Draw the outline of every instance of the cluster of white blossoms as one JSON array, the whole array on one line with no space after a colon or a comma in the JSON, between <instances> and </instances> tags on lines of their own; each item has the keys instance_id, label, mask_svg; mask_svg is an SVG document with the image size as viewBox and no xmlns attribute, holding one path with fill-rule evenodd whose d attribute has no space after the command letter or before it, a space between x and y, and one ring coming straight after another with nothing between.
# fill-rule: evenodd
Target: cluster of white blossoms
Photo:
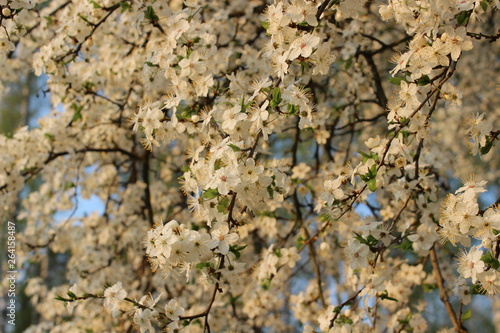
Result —
<instances>
[{"instance_id":1,"label":"cluster of white blossoms","mask_svg":"<svg viewBox=\"0 0 500 333\"><path fill-rule=\"evenodd\" d=\"M435 328L425 313L432 305L445 307L454 332L463 331L474 304L470 299L500 294L500 208L480 195L498 186L500 155L496 150L500 137L498 79L499 59L499 0L271 0L227 1L175 0L0 0L0 93L6 97L12 83L36 73L38 93L50 99L50 111L34 125L0 136L0 220L18 220L18 256L24 267L41 266L39 277L26 270L27 294L41 318L25 332L157 332L302 331L306 332L427 331ZM456 179L472 173L478 174L456 190ZM441 304L433 304L424 292L439 292ZM88 199L101 202L101 210L87 211ZM63 268L46 271L55 257ZM455 307L448 299L454 294L461 306Z\"/></svg>"},{"instance_id":2,"label":"cluster of white blossoms","mask_svg":"<svg viewBox=\"0 0 500 333\"><path fill-rule=\"evenodd\" d=\"M229 233L229 229L227 223L219 223L212 229L211 234L201 233L195 230L187 229L185 225L181 224L173 220L164 225L160 225L149 231L144 242L144 245L153 270L161 269L165 277L169 276L173 270L188 274L194 264L211 261L214 257L214 253L219 253L222 255L228 255L230 247L239 239L237 233Z\"/></svg>"},{"instance_id":3,"label":"cluster of white blossoms","mask_svg":"<svg viewBox=\"0 0 500 333\"><path fill-rule=\"evenodd\" d=\"M154 328L152 322L155 321L161 322L165 329L170 330L174 330L180 327L179 322L180 316L184 313L185 309L179 305L175 299L171 299L164 307L163 309L157 309L157 304L160 298L161 297L154 298L150 295L144 295L138 302L132 301L137 307L134 311L133 316L133 323L142 331L148 331L153 332ZM106 288L103 294L104 300L104 305L110 308L116 317L123 311L120 304L126 299L127 293L123 288L122 282L118 282L111 286ZM72 296L77 296L73 294Z\"/></svg>"},{"instance_id":4,"label":"cluster of white blossoms","mask_svg":"<svg viewBox=\"0 0 500 333\"><path fill-rule=\"evenodd\" d=\"M500 263L498 259L500 254L498 250L500 227L500 211L496 205L480 212L478 200L479 194L485 192L486 181L479 181L473 176L464 182L464 186L458 189L455 194L449 194L443 207L440 222L441 227L440 232L443 241L449 241L454 245L461 245L466 248L459 253L456 264L458 271L463 278L468 279L479 286L479 290L491 295L498 293L500 289ZM473 239L480 241L481 245L471 246Z\"/></svg>"}]
</instances>

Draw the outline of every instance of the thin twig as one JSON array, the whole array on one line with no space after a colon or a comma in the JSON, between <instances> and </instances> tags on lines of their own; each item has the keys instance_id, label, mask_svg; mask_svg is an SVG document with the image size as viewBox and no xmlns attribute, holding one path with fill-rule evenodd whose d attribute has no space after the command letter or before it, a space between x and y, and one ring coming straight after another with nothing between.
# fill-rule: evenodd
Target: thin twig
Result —
<instances>
[{"instance_id":1,"label":"thin twig","mask_svg":"<svg viewBox=\"0 0 500 333\"><path fill-rule=\"evenodd\" d=\"M330 323L330 327L331 329L334 325L335 321L338 317L342 309L347 305L353 302L361 292L364 288L364 287L359 290L353 295L348 299L346 301L339 305L334 309L335 313L334 317L331 319Z\"/></svg>"}]
</instances>

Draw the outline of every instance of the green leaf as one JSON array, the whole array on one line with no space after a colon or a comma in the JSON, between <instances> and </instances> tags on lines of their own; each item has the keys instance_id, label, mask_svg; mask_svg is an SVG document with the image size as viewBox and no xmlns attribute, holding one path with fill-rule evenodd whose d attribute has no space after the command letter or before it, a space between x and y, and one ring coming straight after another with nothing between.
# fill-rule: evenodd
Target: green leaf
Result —
<instances>
[{"instance_id":1,"label":"green leaf","mask_svg":"<svg viewBox=\"0 0 500 333\"><path fill-rule=\"evenodd\" d=\"M489 1L484 0L486 1L482 1L480 4L483 10L484 11L486 12L488 8L489 3L487 2Z\"/></svg>"},{"instance_id":2,"label":"green leaf","mask_svg":"<svg viewBox=\"0 0 500 333\"><path fill-rule=\"evenodd\" d=\"M213 263L207 262L201 262L197 264L196 263L196 268L199 272L200 271L204 268L209 267L213 268L214 267Z\"/></svg>"},{"instance_id":3,"label":"green leaf","mask_svg":"<svg viewBox=\"0 0 500 333\"><path fill-rule=\"evenodd\" d=\"M267 191L271 198L272 200L274 196L274 190L271 186L270 184L267 188Z\"/></svg>"},{"instance_id":4,"label":"green leaf","mask_svg":"<svg viewBox=\"0 0 500 333\"><path fill-rule=\"evenodd\" d=\"M463 321L470 319L472 315L472 311L473 310L469 309L467 310L462 314L461 319Z\"/></svg>"},{"instance_id":5,"label":"green leaf","mask_svg":"<svg viewBox=\"0 0 500 333\"><path fill-rule=\"evenodd\" d=\"M270 104L272 108L279 106L282 100L281 91L279 87L275 87L272 92L272 99Z\"/></svg>"},{"instance_id":6,"label":"green leaf","mask_svg":"<svg viewBox=\"0 0 500 333\"><path fill-rule=\"evenodd\" d=\"M486 137L486 142L485 146L481 147L480 150L481 155L485 155L489 153L489 152L493 146L493 142L489 136Z\"/></svg>"},{"instance_id":7,"label":"green leaf","mask_svg":"<svg viewBox=\"0 0 500 333\"><path fill-rule=\"evenodd\" d=\"M121 11L122 13L128 10L128 11L132 11L131 10L132 7L128 1L124 1L120 2Z\"/></svg>"},{"instance_id":8,"label":"green leaf","mask_svg":"<svg viewBox=\"0 0 500 333\"><path fill-rule=\"evenodd\" d=\"M86 81L82 83L82 87L88 91L91 91L92 89L95 85L94 83L89 81Z\"/></svg>"},{"instance_id":9,"label":"green leaf","mask_svg":"<svg viewBox=\"0 0 500 333\"><path fill-rule=\"evenodd\" d=\"M376 191L377 187L376 179L374 178L367 181L367 183L368 189L373 192Z\"/></svg>"},{"instance_id":10,"label":"green leaf","mask_svg":"<svg viewBox=\"0 0 500 333\"><path fill-rule=\"evenodd\" d=\"M49 133L46 133L43 135L49 139L49 141L53 142L55 140L55 136Z\"/></svg>"},{"instance_id":11,"label":"green leaf","mask_svg":"<svg viewBox=\"0 0 500 333\"><path fill-rule=\"evenodd\" d=\"M398 85L399 86L401 82L402 81L406 81L405 78L399 77L394 77L390 79L389 78L389 83L394 85Z\"/></svg>"},{"instance_id":12,"label":"green leaf","mask_svg":"<svg viewBox=\"0 0 500 333\"><path fill-rule=\"evenodd\" d=\"M48 20L47 21L47 25L51 25L53 22L53 18L50 16L44 16L44 19Z\"/></svg>"},{"instance_id":13,"label":"green leaf","mask_svg":"<svg viewBox=\"0 0 500 333\"><path fill-rule=\"evenodd\" d=\"M80 106L74 103L72 103L71 107L74 111L73 118L72 116L72 121L75 122L81 119L82 119L81 111L83 108L83 106Z\"/></svg>"},{"instance_id":14,"label":"green leaf","mask_svg":"<svg viewBox=\"0 0 500 333\"><path fill-rule=\"evenodd\" d=\"M319 215L319 220L322 222L326 222L330 220L331 218L330 214L326 213L322 213L324 214Z\"/></svg>"},{"instance_id":15,"label":"green leaf","mask_svg":"<svg viewBox=\"0 0 500 333\"><path fill-rule=\"evenodd\" d=\"M425 75L423 76L416 81L419 86L424 86L430 83L431 83L431 81L428 75Z\"/></svg>"},{"instance_id":16,"label":"green leaf","mask_svg":"<svg viewBox=\"0 0 500 333\"><path fill-rule=\"evenodd\" d=\"M240 246L236 245L231 246L233 247L237 250L240 251L248 247L248 245L244 245Z\"/></svg>"},{"instance_id":17,"label":"green leaf","mask_svg":"<svg viewBox=\"0 0 500 333\"><path fill-rule=\"evenodd\" d=\"M345 324L353 325L353 321L349 318L343 315L341 315L335 322L340 325Z\"/></svg>"},{"instance_id":18,"label":"green leaf","mask_svg":"<svg viewBox=\"0 0 500 333\"><path fill-rule=\"evenodd\" d=\"M373 159L374 161L378 161L379 159L378 155L376 153L370 152L370 154L364 153L364 152L360 150L356 151L363 156L362 162L364 163L369 159Z\"/></svg>"},{"instance_id":19,"label":"green leaf","mask_svg":"<svg viewBox=\"0 0 500 333\"><path fill-rule=\"evenodd\" d=\"M296 247L299 252L304 246L304 239L302 235L299 235L296 240Z\"/></svg>"},{"instance_id":20,"label":"green leaf","mask_svg":"<svg viewBox=\"0 0 500 333\"><path fill-rule=\"evenodd\" d=\"M266 21L262 21L261 24L264 29L267 30L269 29L270 23Z\"/></svg>"},{"instance_id":21,"label":"green leaf","mask_svg":"<svg viewBox=\"0 0 500 333\"><path fill-rule=\"evenodd\" d=\"M470 294L475 295L485 295L485 291L482 289L481 285L477 284L473 284L470 288L469 290Z\"/></svg>"},{"instance_id":22,"label":"green leaf","mask_svg":"<svg viewBox=\"0 0 500 333\"><path fill-rule=\"evenodd\" d=\"M456 16L457 21L460 26L463 26L467 24L470 16L470 14L468 11L464 11L457 15Z\"/></svg>"},{"instance_id":23,"label":"green leaf","mask_svg":"<svg viewBox=\"0 0 500 333\"><path fill-rule=\"evenodd\" d=\"M402 128L403 127L404 127L408 125L410 121L410 119L405 117L401 117L399 121L399 122Z\"/></svg>"},{"instance_id":24,"label":"green leaf","mask_svg":"<svg viewBox=\"0 0 500 333\"><path fill-rule=\"evenodd\" d=\"M231 252L235 255L235 259L237 260L241 257L241 253L239 251L233 250L230 249L230 253Z\"/></svg>"},{"instance_id":25,"label":"green leaf","mask_svg":"<svg viewBox=\"0 0 500 333\"><path fill-rule=\"evenodd\" d=\"M437 284L431 284L425 283L424 285L423 283L423 288L424 292L432 292L434 290L438 288Z\"/></svg>"},{"instance_id":26,"label":"green leaf","mask_svg":"<svg viewBox=\"0 0 500 333\"><path fill-rule=\"evenodd\" d=\"M245 113L249 106L251 106L254 102L255 101L251 100L247 103L245 105L245 98L243 97L240 104L241 108L240 113Z\"/></svg>"},{"instance_id":27,"label":"green leaf","mask_svg":"<svg viewBox=\"0 0 500 333\"><path fill-rule=\"evenodd\" d=\"M214 170L216 170L220 169L223 165L222 166L222 161L219 159L217 159L214 164Z\"/></svg>"},{"instance_id":28,"label":"green leaf","mask_svg":"<svg viewBox=\"0 0 500 333\"><path fill-rule=\"evenodd\" d=\"M351 56L350 58L345 61L345 70L349 70L353 63L353 60Z\"/></svg>"},{"instance_id":29,"label":"green leaf","mask_svg":"<svg viewBox=\"0 0 500 333\"><path fill-rule=\"evenodd\" d=\"M302 69L302 73L303 75L308 72L310 71L310 67L308 63L305 61L301 61L300 64Z\"/></svg>"},{"instance_id":30,"label":"green leaf","mask_svg":"<svg viewBox=\"0 0 500 333\"><path fill-rule=\"evenodd\" d=\"M229 294L230 302L230 304L236 304L236 302L241 296L242 295L234 296L233 296Z\"/></svg>"},{"instance_id":31,"label":"green leaf","mask_svg":"<svg viewBox=\"0 0 500 333\"><path fill-rule=\"evenodd\" d=\"M79 17L84 21L89 24L93 24L88 20L88 18L79 13L77 16Z\"/></svg>"},{"instance_id":32,"label":"green leaf","mask_svg":"<svg viewBox=\"0 0 500 333\"><path fill-rule=\"evenodd\" d=\"M356 239L362 244L368 245L369 244L367 240L359 234L357 232L353 232L357 235L354 238Z\"/></svg>"},{"instance_id":33,"label":"green leaf","mask_svg":"<svg viewBox=\"0 0 500 333\"><path fill-rule=\"evenodd\" d=\"M75 299L77 298L75 294L73 292L69 291L68 290L67 294L70 298Z\"/></svg>"},{"instance_id":34,"label":"green leaf","mask_svg":"<svg viewBox=\"0 0 500 333\"><path fill-rule=\"evenodd\" d=\"M398 300L394 298L389 296L387 290L385 290L380 296L379 294L379 298L382 300L386 299L389 300L393 301L398 302Z\"/></svg>"},{"instance_id":35,"label":"green leaf","mask_svg":"<svg viewBox=\"0 0 500 333\"><path fill-rule=\"evenodd\" d=\"M234 246L230 246L229 251L231 252L235 255L236 259L238 259L242 256L241 255L240 251L247 247L247 245L243 246L242 246L232 245Z\"/></svg>"},{"instance_id":36,"label":"green leaf","mask_svg":"<svg viewBox=\"0 0 500 333\"><path fill-rule=\"evenodd\" d=\"M233 149L232 150L235 152L237 152L242 151L240 150L242 149L237 146L233 144L229 144L229 147Z\"/></svg>"},{"instance_id":37,"label":"green leaf","mask_svg":"<svg viewBox=\"0 0 500 333\"><path fill-rule=\"evenodd\" d=\"M98 9L102 7L97 3L94 1L92 0L89 2L93 4L93 8L96 9Z\"/></svg>"},{"instance_id":38,"label":"green leaf","mask_svg":"<svg viewBox=\"0 0 500 333\"><path fill-rule=\"evenodd\" d=\"M369 154L362 152L364 151L358 150L358 154L359 152L364 158L369 159L371 156ZM364 162L367 160L363 161Z\"/></svg>"},{"instance_id":39,"label":"green leaf","mask_svg":"<svg viewBox=\"0 0 500 333\"><path fill-rule=\"evenodd\" d=\"M377 239L372 235L370 234L366 239L368 243L369 246L374 246L378 244L378 239Z\"/></svg>"},{"instance_id":40,"label":"green leaf","mask_svg":"<svg viewBox=\"0 0 500 333\"><path fill-rule=\"evenodd\" d=\"M33 173L37 170L37 167L35 166L33 167L25 168L24 167L21 171L22 174L26 174Z\"/></svg>"},{"instance_id":41,"label":"green leaf","mask_svg":"<svg viewBox=\"0 0 500 333\"><path fill-rule=\"evenodd\" d=\"M289 115L291 115L296 114L299 110L298 106L289 103L288 105L287 103L287 111Z\"/></svg>"},{"instance_id":42,"label":"green leaf","mask_svg":"<svg viewBox=\"0 0 500 333\"><path fill-rule=\"evenodd\" d=\"M395 247L400 248L404 251L408 251L406 250L412 249L412 244L413 244L410 240L406 239L401 243Z\"/></svg>"},{"instance_id":43,"label":"green leaf","mask_svg":"<svg viewBox=\"0 0 500 333\"><path fill-rule=\"evenodd\" d=\"M218 196L219 194L218 189L207 189L202 195L203 198L208 199L212 199Z\"/></svg>"},{"instance_id":44,"label":"green leaf","mask_svg":"<svg viewBox=\"0 0 500 333\"><path fill-rule=\"evenodd\" d=\"M144 15L145 19L149 20L154 23L154 22L158 22L159 18L155 13L154 8L153 10L152 6L147 6L146 11Z\"/></svg>"},{"instance_id":45,"label":"green leaf","mask_svg":"<svg viewBox=\"0 0 500 333\"><path fill-rule=\"evenodd\" d=\"M482 256L480 260L484 262L486 264L490 266L494 269L496 269L496 270L500 268L500 264L499 260L495 258L491 252L487 252L486 254Z\"/></svg>"},{"instance_id":46,"label":"green leaf","mask_svg":"<svg viewBox=\"0 0 500 333\"><path fill-rule=\"evenodd\" d=\"M401 133L399 134L403 135L403 138L406 139L412 134L411 132L406 130L403 130L399 132ZM412 156L414 156L413 154Z\"/></svg>"},{"instance_id":47,"label":"green leaf","mask_svg":"<svg viewBox=\"0 0 500 333\"><path fill-rule=\"evenodd\" d=\"M217 211L222 214L223 214L227 213L227 209L229 205L229 199L226 197L225 197L218 203L217 207Z\"/></svg>"}]
</instances>

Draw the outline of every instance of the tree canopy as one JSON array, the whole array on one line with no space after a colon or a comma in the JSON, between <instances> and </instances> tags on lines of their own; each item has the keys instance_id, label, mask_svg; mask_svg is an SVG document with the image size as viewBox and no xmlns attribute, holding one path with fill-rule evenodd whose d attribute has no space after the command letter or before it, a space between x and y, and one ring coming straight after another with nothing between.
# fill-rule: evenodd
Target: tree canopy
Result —
<instances>
[{"instance_id":1,"label":"tree canopy","mask_svg":"<svg viewBox=\"0 0 500 333\"><path fill-rule=\"evenodd\" d=\"M500 35L499 0L325 0L321 1L291 0L207 1L193 0L0 0L1 95L9 95L9 83L25 79L33 72L44 82L37 93L50 97L51 110L34 125L0 136L0 212L2 224L13 217L17 226L15 255L19 269L42 263L49 254L60 254L63 261L42 269L58 271L58 279L26 274L26 292L41 318L25 332L256 332L427 332L431 327L425 312L431 302L426 292L437 294L448 319L439 324L441 332L463 332L476 315L470 299L492 299L500 293L500 217L498 140L500 135ZM102 209L80 209L85 199L102 201Z\"/></svg>"}]
</instances>

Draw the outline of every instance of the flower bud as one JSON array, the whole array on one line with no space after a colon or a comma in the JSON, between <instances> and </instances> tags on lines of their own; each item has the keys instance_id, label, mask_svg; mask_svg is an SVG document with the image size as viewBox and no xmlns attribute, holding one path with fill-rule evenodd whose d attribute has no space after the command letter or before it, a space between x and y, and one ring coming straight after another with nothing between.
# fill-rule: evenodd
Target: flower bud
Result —
<instances>
[{"instance_id":1,"label":"flower bud","mask_svg":"<svg viewBox=\"0 0 500 333\"><path fill-rule=\"evenodd\" d=\"M492 246L492 240L489 238L484 238L482 241L482 247L487 248L491 248Z\"/></svg>"},{"instance_id":2,"label":"flower bud","mask_svg":"<svg viewBox=\"0 0 500 333\"><path fill-rule=\"evenodd\" d=\"M2 16L5 17L10 17L12 13L10 9L11 8L5 7L3 8L2 9Z\"/></svg>"}]
</instances>

